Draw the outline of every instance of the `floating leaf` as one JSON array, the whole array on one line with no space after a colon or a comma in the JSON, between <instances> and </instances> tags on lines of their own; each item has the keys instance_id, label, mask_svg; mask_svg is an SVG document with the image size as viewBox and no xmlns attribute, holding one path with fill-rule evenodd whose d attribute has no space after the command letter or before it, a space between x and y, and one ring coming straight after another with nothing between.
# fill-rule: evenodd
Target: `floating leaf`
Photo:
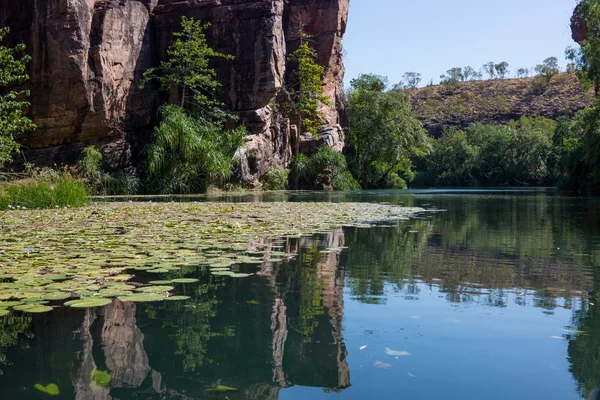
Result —
<instances>
[{"instance_id":1,"label":"floating leaf","mask_svg":"<svg viewBox=\"0 0 600 400\"><path fill-rule=\"evenodd\" d=\"M148 286L146 287L142 287L136 290L140 291L138 292L149 293L153 293L168 292L174 289L174 287L172 286Z\"/></svg>"},{"instance_id":2,"label":"floating leaf","mask_svg":"<svg viewBox=\"0 0 600 400\"><path fill-rule=\"evenodd\" d=\"M92 373L92 377L94 382L98 387L102 387L103 388L108 386L111 380L111 378L110 374L104 371L96 370L95 369Z\"/></svg>"},{"instance_id":3,"label":"floating leaf","mask_svg":"<svg viewBox=\"0 0 600 400\"><path fill-rule=\"evenodd\" d=\"M233 278L243 278L248 277L253 275L255 274L243 273L234 273L230 275Z\"/></svg>"},{"instance_id":4,"label":"floating leaf","mask_svg":"<svg viewBox=\"0 0 600 400\"><path fill-rule=\"evenodd\" d=\"M21 305L13 307L14 310L30 313L43 313L48 312L53 310L53 307L48 306L40 304L23 304L25 305Z\"/></svg>"},{"instance_id":5,"label":"floating leaf","mask_svg":"<svg viewBox=\"0 0 600 400\"><path fill-rule=\"evenodd\" d=\"M37 390L47 394L53 396L59 395L59 389L57 385L55 384L49 384L46 386L44 386L40 384L35 384L34 387Z\"/></svg>"},{"instance_id":6,"label":"floating leaf","mask_svg":"<svg viewBox=\"0 0 600 400\"><path fill-rule=\"evenodd\" d=\"M217 385L217 386L207 389L206 392L216 392L220 393L229 392L238 392L238 389L232 387L221 385Z\"/></svg>"},{"instance_id":7,"label":"floating leaf","mask_svg":"<svg viewBox=\"0 0 600 400\"><path fill-rule=\"evenodd\" d=\"M255 300L254 300L247 301L247 304L254 305L259 305L261 304L257 301Z\"/></svg>"},{"instance_id":8,"label":"floating leaf","mask_svg":"<svg viewBox=\"0 0 600 400\"><path fill-rule=\"evenodd\" d=\"M217 276L230 276L234 274L232 271L211 271L211 274Z\"/></svg>"},{"instance_id":9,"label":"floating leaf","mask_svg":"<svg viewBox=\"0 0 600 400\"><path fill-rule=\"evenodd\" d=\"M168 280L153 280L155 281L150 281L149 284L154 285L168 285L172 283L174 283L174 281Z\"/></svg>"},{"instance_id":10,"label":"floating leaf","mask_svg":"<svg viewBox=\"0 0 600 400\"><path fill-rule=\"evenodd\" d=\"M10 311L6 309L0 309L0 317L7 315L11 312Z\"/></svg>"},{"instance_id":11,"label":"floating leaf","mask_svg":"<svg viewBox=\"0 0 600 400\"><path fill-rule=\"evenodd\" d=\"M65 305L74 308L88 308L99 307L107 305L112 303L112 299L100 298L82 298L84 299L66 302Z\"/></svg>"},{"instance_id":12,"label":"floating leaf","mask_svg":"<svg viewBox=\"0 0 600 400\"><path fill-rule=\"evenodd\" d=\"M120 301L127 302L147 302L162 301L168 298L164 294L148 293L137 293L127 296L118 297Z\"/></svg>"},{"instance_id":13,"label":"floating leaf","mask_svg":"<svg viewBox=\"0 0 600 400\"><path fill-rule=\"evenodd\" d=\"M48 293L43 295L41 298L45 300L64 300L69 298L73 296L69 293L63 292L55 292L51 293Z\"/></svg>"},{"instance_id":14,"label":"floating leaf","mask_svg":"<svg viewBox=\"0 0 600 400\"><path fill-rule=\"evenodd\" d=\"M199 282L199 279L191 278L177 278L179 279L174 279L170 282L175 283L179 283L183 284L190 283L195 283Z\"/></svg>"},{"instance_id":15,"label":"floating leaf","mask_svg":"<svg viewBox=\"0 0 600 400\"><path fill-rule=\"evenodd\" d=\"M165 298L164 300L169 301L181 301L190 299L190 296L185 296L181 295L179 296L170 296Z\"/></svg>"},{"instance_id":16,"label":"floating leaf","mask_svg":"<svg viewBox=\"0 0 600 400\"><path fill-rule=\"evenodd\" d=\"M18 301L4 301L0 302L0 308L7 308L17 306L23 304L22 302Z\"/></svg>"}]
</instances>

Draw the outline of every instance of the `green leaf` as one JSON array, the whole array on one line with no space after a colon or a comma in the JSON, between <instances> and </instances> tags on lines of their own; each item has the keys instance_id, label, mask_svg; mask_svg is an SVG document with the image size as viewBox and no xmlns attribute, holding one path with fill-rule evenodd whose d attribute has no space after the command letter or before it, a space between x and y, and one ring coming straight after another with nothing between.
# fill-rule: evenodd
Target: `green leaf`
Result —
<instances>
[{"instance_id":1,"label":"green leaf","mask_svg":"<svg viewBox=\"0 0 600 400\"><path fill-rule=\"evenodd\" d=\"M199 279L191 278L177 278L179 279L174 279L170 282L175 283L179 283L183 284L190 283L194 283L199 282Z\"/></svg>"},{"instance_id":2,"label":"green leaf","mask_svg":"<svg viewBox=\"0 0 600 400\"><path fill-rule=\"evenodd\" d=\"M92 373L92 377L95 384L99 387L100 387L104 388L108 386L111 380L111 377L109 373L105 371L95 370Z\"/></svg>"},{"instance_id":3,"label":"green leaf","mask_svg":"<svg viewBox=\"0 0 600 400\"><path fill-rule=\"evenodd\" d=\"M239 390L235 388L227 386L221 385L217 385L217 386L207 389L206 392L216 392L220 393L231 392L238 392Z\"/></svg>"},{"instance_id":4,"label":"green leaf","mask_svg":"<svg viewBox=\"0 0 600 400\"><path fill-rule=\"evenodd\" d=\"M40 384L35 384L34 387L37 390L47 394L53 396L59 395L59 389L57 385L55 384L49 384L46 386L44 386Z\"/></svg>"},{"instance_id":5,"label":"green leaf","mask_svg":"<svg viewBox=\"0 0 600 400\"><path fill-rule=\"evenodd\" d=\"M88 308L99 307L107 305L112 303L112 299L100 298L82 298L84 299L66 302L65 305L74 308Z\"/></svg>"}]
</instances>

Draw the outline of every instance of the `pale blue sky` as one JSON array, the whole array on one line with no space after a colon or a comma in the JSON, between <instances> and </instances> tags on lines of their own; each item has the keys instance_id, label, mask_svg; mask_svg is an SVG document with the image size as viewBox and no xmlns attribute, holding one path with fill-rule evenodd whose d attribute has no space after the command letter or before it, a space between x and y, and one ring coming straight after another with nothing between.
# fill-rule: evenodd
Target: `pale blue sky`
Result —
<instances>
[{"instance_id":1,"label":"pale blue sky","mask_svg":"<svg viewBox=\"0 0 600 400\"><path fill-rule=\"evenodd\" d=\"M423 76L422 86L432 79L437 83L440 75L452 67L469 65L478 70L485 62L509 61L511 75L519 68L533 68L547 57L556 56L565 67L564 52L566 47L573 44L569 24L577 0L351 0L347 32L344 38L346 74L346 83L363 73L373 73L390 77L390 83L399 82L406 71L420 72Z\"/></svg>"}]
</instances>

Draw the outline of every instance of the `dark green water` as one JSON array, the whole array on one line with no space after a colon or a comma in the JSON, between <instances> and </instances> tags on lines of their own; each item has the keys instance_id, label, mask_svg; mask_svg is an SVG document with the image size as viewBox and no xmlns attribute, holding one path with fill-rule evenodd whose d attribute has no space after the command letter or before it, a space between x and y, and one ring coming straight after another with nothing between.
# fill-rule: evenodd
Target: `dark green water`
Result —
<instances>
[{"instance_id":1,"label":"dark green water","mask_svg":"<svg viewBox=\"0 0 600 400\"><path fill-rule=\"evenodd\" d=\"M200 284L186 284L183 289L192 301L140 304L116 302L106 307L88 310L58 309L44 315L14 315L0 319L0 387L1 399L315 399L329 397L351 399L588 399L600 380L600 199L559 196L547 191L426 191L418 192L372 192L337 194L269 194L225 199L232 201L379 201L446 211L427 213L404 224L367 229L349 228L310 238L287 240L282 246L300 256L293 261L245 268L257 275L239 280L208 275L202 268L191 269L187 276L200 278ZM107 388L92 385L92 371L107 371L112 378ZM34 384L57 384L61 393L53 398L32 388ZM218 384L234 387L238 392L218 393L205 391ZM347 247L340 253L323 253L330 247Z\"/></svg>"}]
</instances>

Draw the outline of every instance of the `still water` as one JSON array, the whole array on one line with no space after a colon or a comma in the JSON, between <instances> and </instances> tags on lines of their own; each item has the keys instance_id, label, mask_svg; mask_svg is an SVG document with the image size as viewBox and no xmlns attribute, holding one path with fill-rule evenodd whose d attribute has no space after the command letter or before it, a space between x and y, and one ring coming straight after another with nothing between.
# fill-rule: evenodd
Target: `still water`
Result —
<instances>
[{"instance_id":1,"label":"still water","mask_svg":"<svg viewBox=\"0 0 600 400\"><path fill-rule=\"evenodd\" d=\"M372 228L343 228L327 234L276 242L285 251L299 253L297 259L245 268L257 274L241 280L209 275L203 267L191 268L185 277L200 278L200 283L183 285L177 293L193 296L188 302L121 303L85 310L62 308L40 315L14 314L0 319L0 398L5 399L304 399L334 398L355 399L596 399L600 370L600 199L561 196L548 191L422 191L418 192L298 193L237 196L226 201L372 201L423 207L432 210L406 222ZM34 384L55 384L61 393L52 397L33 388ZM93 371L107 372L109 384L96 385ZM230 392L206 391L218 385L238 389ZM157 278L137 274L140 282Z\"/></svg>"}]
</instances>

